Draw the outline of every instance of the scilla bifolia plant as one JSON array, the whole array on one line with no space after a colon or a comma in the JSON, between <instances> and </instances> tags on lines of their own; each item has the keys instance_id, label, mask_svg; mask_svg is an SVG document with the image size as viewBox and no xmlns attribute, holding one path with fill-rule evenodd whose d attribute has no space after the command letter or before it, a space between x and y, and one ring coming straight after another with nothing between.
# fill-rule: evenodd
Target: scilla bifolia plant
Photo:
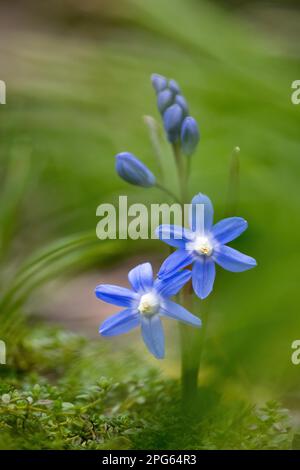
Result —
<instances>
[{"instance_id":1,"label":"scilla bifolia plant","mask_svg":"<svg viewBox=\"0 0 300 470\"><path fill-rule=\"evenodd\" d=\"M201 334L193 331L189 326L200 327L201 323L198 312L190 313L193 308L195 296L203 300L212 292L215 276L215 264L233 272L241 272L256 266L256 260L228 246L227 243L233 240L246 230L247 222L239 217L231 217L224 219L213 225L213 205L208 196L198 193L192 200L190 208L190 228L162 224L157 229L157 234L160 239L176 249L163 263L154 281L151 263L144 263L132 269L128 275L131 289L112 285L99 285L96 289L96 296L104 301L122 307L120 312L105 320L98 331L104 336L111 336L125 333L140 326L143 339L149 351L157 358L162 359L164 355L164 338L161 317L167 317L181 321L182 380L183 396L185 400L192 401L196 393L201 351ZM197 123L189 114L188 106L177 83L155 73L151 79L157 98L157 105L161 115L166 136L172 147L180 183L180 204L188 203L188 182L191 156L196 150L200 136ZM157 183L154 175L143 163L130 153L124 152L116 155L116 170L120 177L132 184L146 188L156 186L165 189ZM173 302L170 298L176 295L179 302ZM203 209L200 213L197 209L200 204ZM198 220L198 214L202 214L201 221Z\"/></svg>"}]
</instances>

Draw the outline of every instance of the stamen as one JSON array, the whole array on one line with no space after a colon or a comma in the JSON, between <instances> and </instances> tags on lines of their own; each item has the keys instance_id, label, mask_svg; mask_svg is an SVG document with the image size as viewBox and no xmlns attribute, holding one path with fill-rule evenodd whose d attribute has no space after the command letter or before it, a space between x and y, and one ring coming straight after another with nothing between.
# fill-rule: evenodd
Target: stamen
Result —
<instances>
[{"instance_id":1,"label":"stamen","mask_svg":"<svg viewBox=\"0 0 300 470\"><path fill-rule=\"evenodd\" d=\"M155 294L151 292L146 294L145 294L141 297L140 302L138 308L139 312L144 315L149 316L153 315L158 312L159 306L159 300Z\"/></svg>"},{"instance_id":2,"label":"stamen","mask_svg":"<svg viewBox=\"0 0 300 470\"><path fill-rule=\"evenodd\" d=\"M187 248L196 252L201 255L209 256L211 255L213 250L213 246L210 240L207 236L199 236L192 242L188 243L188 244Z\"/></svg>"}]
</instances>

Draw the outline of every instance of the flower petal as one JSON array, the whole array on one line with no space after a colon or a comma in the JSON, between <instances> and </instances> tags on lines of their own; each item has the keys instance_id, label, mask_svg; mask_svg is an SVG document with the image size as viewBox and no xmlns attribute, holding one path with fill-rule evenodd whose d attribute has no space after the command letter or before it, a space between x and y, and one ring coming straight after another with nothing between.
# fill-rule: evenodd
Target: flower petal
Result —
<instances>
[{"instance_id":1,"label":"flower petal","mask_svg":"<svg viewBox=\"0 0 300 470\"><path fill-rule=\"evenodd\" d=\"M164 224L156 228L156 236L161 240L171 246L179 248L184 248L185 244L193 238L193 233L189 229L179 226Z\"/></svg>"},{"instance_id":2,"label":"flower petal","mask_svg":"<svg viewBox=\"0 0 300 470\"><path fill-rule=\"evenodd\" d=\"M248 225L247 221L240 217L232 217L223 219L213 226L211 231L214 237L219 243L224 244L230 242L236 238L247 229Z\"/></svg>"},{"instance_id":3,"label":"flower petal","mask_svg":"<svg viewBox=\"0 0 300 470\"><path fill-rule=\"evenodd\" d=\"M138 312L135 310L130 309L126 309L113 315L105 320L101 325L99 329L99 333L103 336L112 336L121 334L129 332L132 329L140 325L140 320Z\"/></svg>"},{"instance_id":4,"label":"flower petal","mask_svg":"<svg viewBox=\"0 0 300 470\"><path fill-rule=\"evenodd\" d=\"M190 226L193 231L201 232L210 230L212 226L213 222L213 216L214 212L212 203L209 197L199 192L192 200L190 210ZM203 204L204 206L204 211L201 210L201 206L199 206Z\"/></svg>"},{"instance_id":5,"label":"flower petal","mask_svg":"<svg viewBox=\"0 0 300 470\"><path fill-rule=\"evenodd\" d=\"M103 284L96 287L95 291L96 297L108 303L124 307L130 307L138 299L138 295L132 291L126 288L114 285L107 284Z\"/></svg>"},{"instance_id":6,"label":"flower petal","mask_svg":"<svg viewBox=\"0 0 300 470\"><path fill-rule=\"evenodd\" d=\"M192 281L194 290L197 296L203 299L207 297L212 291L215 278L215 264L212 258L208 257L202 257L194 263L192 273Z\"/></svg>"},{"instance_id":7,"label":"flower petal","mask_svg":"<svg viewBox=\"0 0 300 470\"><path fill-rule=\"evenodd\" d=\"M184 285L188 282L191 277L191 271L187 270L184 270L174 274L174 275L164 279L157 279L154 284L155 289L158 294L162 297L170 297L177 294Z\"/></svg>"},{"instance_id":8,"label":"flower petal","mask_svg":"<svg viewBox=\"0 0 300 470\"><path fill-rule=\"evenodd\" d=\"M128 277L129 281L133 289L137 292L146 292L152 289L153 283L153 274L152 267L150 263L144 263L137 266L130 271L129 270Z\"/></svg>"},{"instance_id":9,"label":"flower petal","mask_svg":"<svg viewBox=\"0 0 300 470\"><path fill-rule=\"evenodd\" d=\"M242 272L250 269L258 265L255 259L240 252L232 248L225 245L221 245L216 247L213 254L213 257L217 264L218 264L225 269L232 272Z\"/></svg>"},{"instance_id":10,"label":"flower petal","mask_svg":"<svg viewBox=\"0 0 300 470\"><path fill-rule=\"evenodd\" d=\"M176 272L192 263L194 258L193 253L189 252L184 249L179 249L167 257L161 266L158 275L159 278L163 278L168 277L176 273Z\"/></svg>"},{"instance_id":11,"label":"flower petal","mask_svg":"<svg viewBox=\"0 0 300 470\"><path fill-rule=\"evenodd\" d=\"M161 314L166 316L194 326L199 327L201 326L201 321L199 318L192 314L183 307L180 305L172 301L168 300L164 300L164 301L160 309Z\"/></svg>"},{"instance_id":12,"label":"flower petal","mask_svg":"<svg viewBox=\"0 0 300 470\"><path fill-rule=\"evenodd\" d=\"M160 319L158 315L152 315L154 316L147 317L143 316L141 320L141 330L143 339L146 345L149 350L156 358L161 359L164 357L164 334L162 324Z\"/></svg>"}]
</instances>

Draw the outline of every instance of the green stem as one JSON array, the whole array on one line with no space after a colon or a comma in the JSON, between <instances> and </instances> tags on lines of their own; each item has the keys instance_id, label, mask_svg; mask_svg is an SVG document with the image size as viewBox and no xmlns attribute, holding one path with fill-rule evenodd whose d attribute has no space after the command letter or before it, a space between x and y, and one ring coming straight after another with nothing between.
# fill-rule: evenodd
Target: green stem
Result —
<instances>
[{"instance_id":1,"label":"green stem","mask_svg":"<svg viewBox=\"0 0 300 470\"><path fill-rule=\"evenodd\" d=\"M197 393L197 382L199 365L195 355L194 345L199 341L199 331L196 329L191 329L191 327L187 325L181 324L180 327L181 349L181 372L182 394L183 411L188 411L193 407L191 406L195 401L195 397ZM193 306L192 287L190 282L183 289L181 295L181 302L188 311L193 311Z\"/></svg>"},{"instance_id":2,"label":"green stem","mask_svg":"<svg viewBox=\"0 0 300 470\"><path fill-rule=\"evenodd\" d=\"M186 175L187 173L186 162L181 153L180 148L180 144L177 142L172 144L173 152L174 157L177 169L178 177L180 188L180 197L182 206L186 203L188 202L188 195L187 180Z\"/></svg>"},{"instance_id":3,"label":"green stem","mask_svg":"<svg viewBox=\"0 0 300 470\"><path fill-rule=\"evenodd\" d=\"M155 186L159 189L164 192L177 202L179 204L181 204L181 202L173 192L168 189L164 186L157 182Z\"/></svg>"},{"instance_id":4,"label":"green stem","mask_svg":"<svg viewBox=\"0 0 300 470\"><path fill-rule=\"evenodd\" d=\"M197 392L198 386L198 379L208 328L208 320L211 302L210 298L205 301L201 301L197 298L191 296L190 299L195 299L197 305L190 305L187 296L185 296L183 301L185 306L188 310L194 312L197 310L198 317L201 309L201 314L202 326L200 330L195 328L191 329L189 326L183 325L181 327L182 366L181 370L182 376L182 392L183 408L185 412L191 413L195 413L196 410L195 403L197 403L198 396ZM192 288L191 284L187 284L184 289L188 288Z\"/></svg>"},{"instance_id":5,"label":"green stem","mask_svg":"<svg viewBox=\"0 0 300 470\"><path fill-rule=\"evenodd\" d=\"M103 401L103 397L102 396L98 398L92 402L82 407L81 408L81 413L84 413L89 409L95 406L99 403Z\"/></svg>"},{"instance_id":6,"label":"green stem","mask_svg":"<svg viewBox=\"0 0 300 470\"><path fill-rule=\"evenodd\" d=\"M200 340L200 333L198 329L193 329L189 326L180 323L181 357L181 371L182 401L184 412L190 412L195 401L197 394L199 363L198 352ZM183 158L181 153L179 143L173 144L173 153L177 168L180 190L182 209L184 209L184 204L188 202L188 182L190 167L190 158ZM180 303L188 310L193 312L193 295L191 283L188 283L182 290L180 294Z\"/></svg>"},{"instance_id":7,"label":"green stem","mask_svg":"<svg viewBox=\"0 0 300 470\"><path fill-rule=\"evenodd\" d=\"M196 300L197 306L202 310L201 315L203 323L201 330L201 339L194 330L191 332L184 328L181 335L182 341L183 360L182 363L182 375L183 395L185 402L190 403L195 397L195 393L197 390L197 380L202 359L204 347L206 340L208 328L208 323L209 313L211 309L211 304L212 298L211 296L205 301ZM238 201L239 177L239 154L240 150L237 146L233 151L231 159L229 175L228 196L226 207L226 214L231 215L236 213ZM187 306L188 310L194 310L189 306ZM182 300L186 302L186 297ZM188 405L188 410L192 409ZM201 308L204 304L205 308Z\"/></svg>"},{"instance_id":8,"label":"green stem","mask_svg":"<svg viewBox=\"0 0 300 470\"><path fill-rule=\"evenodd\" d=\"M187 188L188 186L189 180L191 168L191 160L192 160L191 156L187 156L186 159L186 173L185 171L186 182Z\"/></svg>"}]
</instances>

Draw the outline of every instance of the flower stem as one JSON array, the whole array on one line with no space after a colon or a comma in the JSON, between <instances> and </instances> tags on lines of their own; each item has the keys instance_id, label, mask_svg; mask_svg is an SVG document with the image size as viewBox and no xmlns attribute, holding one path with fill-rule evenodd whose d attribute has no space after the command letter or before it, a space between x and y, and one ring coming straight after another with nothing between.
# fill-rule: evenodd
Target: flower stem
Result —
<instances>
[{"instance_id":1,"label":"flower stem","mask_svg":"<svg viewBox=\"0 0 300 470\"><path fill-rule=\"evenodd\" d=\"M177 169L178 177L180 188L180 197L182 206L186 203L188 202L188 194L187 179L186 175L187 175L186 159L183 159L183 157L180 150L180 144L177 142L172 144L173 152L174 157Z\"/></svg>"},{"instance_id":2,"label":"flower stem","mask_svg":"<svg viewBox=\"0 0 300 470\"><path fill-rule=\"evenodd\" d=\"M187 156L186 159L187 160L186 165L186 170L185 174L186 180L186 184L188 187L189 180L191 169L191 160L192 160L191 156Z\"/></svg>"},{"instance_id":3,"label":"flower stem","mask_svg":"<svg viewBox=\"0 0 300 470\"><path fill-rule=\"evenodd\" d=\"M182 401L184 413L192 411L192 404L196 401L198 381L199 361L198 355L200 339L200 333L198 329L193 329L185 324L180 324L181 358L181 373ZM184 209L184 204L188 202L188 181L190 169L190 158L183 158L181 153L179 143L174 143L173 148L174 158L176 163L180 188L180 194L182 209ZM180 296L180 302L188 311L193 311L193 292L191 282L182 289Z\"/></svg>"},{"instance_id":4,"label":"flower stem","mask_svg":"<svg viewBox=\"0 0 300 470\"><path fill-rule=\"evenodd\" d=\"M187 325L181 324L180 327L181 349L181 377L183 410L188 411L192 408L191 404L195 402L195 397L197 393L197 382L199 365L195 355L194 347L193 345L199 342L199 331L192 329ZM190 311L193 311L193 300L191 283L188 283L183 289L181 293L181 301L185 308Z\"/></svg>"},{"instance_id":5,"label":"flower stem","mask_svg":"<svg viewBox=\"0 0 300 470\"><path fill-rule=\"evenodd\" d=\"M173 192L168 189L164 186L157 182L155 186L159 189L164 192L177 202L179 204L181 204L181 202Z\"/></svg>"},{"instance_id":6,"label":"flower stem","mask_svg":"<svg viewBox=\"0 0 300 470\"><path fill-rule=\"evenodd\" d=\"M201 329L192 329L185 325L181 325L181 337L182 359L181 369L182 379L182 398L183 412L195 415L197 408L197 402L199 401L198 384L198 379L207 333L209 312L212 298L202 301L194 296L190 295L190 300L186 293L183 297L184 306L198 316L201 312L202 325ZM191 282L184 287L184 289L192 289Z\"/></svg>"}]
</instances>

